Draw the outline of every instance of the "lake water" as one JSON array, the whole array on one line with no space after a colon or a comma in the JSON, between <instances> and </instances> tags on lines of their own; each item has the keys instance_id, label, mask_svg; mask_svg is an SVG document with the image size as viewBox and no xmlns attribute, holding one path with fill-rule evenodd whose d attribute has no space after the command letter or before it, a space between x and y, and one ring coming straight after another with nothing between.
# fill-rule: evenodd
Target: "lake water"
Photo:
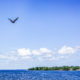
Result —
<instances>
[{"instance_id":1,"label":"lake water","mask_svg":"<svg viewBox=\"0 0 80 80\"><path fill-rule=\"evenodd\" d=\"M1 70L0 73L0 80L80 80L80 71L34 71L20 70L13 70L15 71L11 70Z\"/></svg>"}]
</instances>

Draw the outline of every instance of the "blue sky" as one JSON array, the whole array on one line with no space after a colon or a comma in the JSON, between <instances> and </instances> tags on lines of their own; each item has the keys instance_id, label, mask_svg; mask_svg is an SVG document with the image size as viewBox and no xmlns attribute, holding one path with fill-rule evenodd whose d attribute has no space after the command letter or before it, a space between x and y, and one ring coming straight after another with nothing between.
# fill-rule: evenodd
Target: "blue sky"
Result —
<instances>
[{"instance_id":1,"label":"blue sky","mask_svg":"<svg viewBox=\"0 0 80 80\"><path fill-rule=\"evenodd\" d=\"M25 69L30 67L39 66L54 66L73 65L80 65L79 61L80 61L79 56L80 58L80 35L79 37L80 31L80 1L78 0L5 0L1 0L0 3L0 66L1 64L0 69ZM9 18L13 19L17 17L19 17L19 20L14 24L13 24L7 19Z\"/></svg>"}]
</instances>

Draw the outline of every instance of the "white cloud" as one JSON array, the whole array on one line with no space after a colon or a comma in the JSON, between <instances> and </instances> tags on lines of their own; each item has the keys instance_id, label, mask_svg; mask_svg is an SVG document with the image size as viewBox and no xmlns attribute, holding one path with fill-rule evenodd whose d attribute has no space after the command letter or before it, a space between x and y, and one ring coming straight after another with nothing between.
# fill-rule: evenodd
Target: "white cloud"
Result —
<instances>
[{"instance_id":1,"label":"white cloud","mask_svg":"<svg viewBox=\"0 0 80 80\"><path fill-rule=\"evenodd\" d=\"M46 48L41 48L38 50L32 50L33 55L44 55L45 52L45 55L52 52L50 51L52 50L50 50Z\"/></svg>"},{"instance_id":2,"label":"white cloud","mask_svg":"<svg viewBox=\"0 0 80 80\"><path fill-rule=\"evenodd\" d=\"M41 55L40 51L38 50L34 50L31 52L35 55Z\"/></svg>"},{"instance_id":3,"label":"white cloud","mask_svg":"<svg viewBox=\"0 0 80 80\"><path fill-rule=\"evenodd\" d=\"M31 55L31 53L30 49L22 48L20 49L17 50L17 51L20 56L27 56Z\"/></svg>"},{"instance_id":4,"label":"white cloud","mask_svg":"<svg viewBox=\"0 0 80 80\"><path fill-rule=\"evenodd\" d=\"M63 56L61 57L60 55L56 54L57 53L46 48L41 48L37 50L31 50L27 48L20 48L22 49L18 49L16 50L18 55L19 56L23 59L34 59L32 60L39 58L38 60L42 60L40 61L45 60L56 60L63 59L65 57ZM64 46L58 51L60 54L68 54L66 53L70 54L68 53L74 53L76 50L73 49L75 48ZM13 53L15 52L14 50ZM56 56L55 57L55 55L56 55Z\"/></svg>"},{"instance_id":5,"label":"white cloud","mask_svg":"<svg viewBox=\"0 0 80 80\"><path fill-rule=\"evenodd\" d=\"M31 50L27 48L20 48L22 49L17 49L17 54L23 58L24 59L32 59L30 58L35 59L40 58L38 60L42 59L41 60L41 61L44 60L49 59L47 58L52 58L53 56L54 54L55 56L55 52L52 51L46 48L41 48L38 50ZM14 52L14 51L13 50L13 52Z\"/></svg>"},{"instance_id":6,"label":"white cloud","mask_svg":"<svg viewBox=\"0 0 80 80\"><path fill-rule=\"evenodd\" d=\"M40 51L43 53L51 53L51 50L50 50L46 48L40 48Z\"/></svg>"},{"instance_id":7,"label":"white cloud","mask_svg":"<svg viewBox=\"0 0 80 80\"><path fill-rule=\"evenodd\" d=\"M41 48L38 50L31 50L27 48L20 48L22 49L17 49L17 53L21 56L25 56L38 55L43 55L45 53L46 54L51 53L51 50L50 50L46 48ZM14 52L16 51L11 51Z\"/></svg>"},{"instance_id":8,"label":"white cloud","mask_svg":"<svg viewBox=\"0 0 80 80\"><path fill-rule=\"evenodd\" d=\"M64 46L60 49L59 49L58 53L61 54L72 54L76 52L77 50L77 48L75 48L67 46Z\"/></svg>"},{"instance_id":9,"label":"white cloud","mask_svg":"<svg viewBox=\"0 0 80 80\"><path fill-rule=\"evenodd\" d=\"M5 55L4 53L4 55L0 55L0 59L6 59L10 60L8 59L13 60L20 60L18 59L24 60L22 59L29 60L33 60L33 61L38 59L38 60L42 61L47 60L51 60L49 61L53 60L51 61L56 60L57 60L63 59L67 56L65 55L64 56L60 54L64 54L73 54L80 50L80 46L74 47L75 48L67 46L63 46L61 49L57 50L57 52L55 50L55 52L47 48L43 48L32 50L28 48L21 48L13 51L9 51L11 52ZM58 52L58 54L56 53Z\"/></svg>"},{"instance_id":10,"label":"white cloud","mask_svg":"<svg viewBox=\"0 0 80 80\"><path fill-rule=\"evenodd\" d=\"M17 60L17 58L16 57L12 55L10 55L6 54L8 55L4 54L2 55L0 55L0 59L4 59L11 60Z\"/></svg>"}]
</instances>

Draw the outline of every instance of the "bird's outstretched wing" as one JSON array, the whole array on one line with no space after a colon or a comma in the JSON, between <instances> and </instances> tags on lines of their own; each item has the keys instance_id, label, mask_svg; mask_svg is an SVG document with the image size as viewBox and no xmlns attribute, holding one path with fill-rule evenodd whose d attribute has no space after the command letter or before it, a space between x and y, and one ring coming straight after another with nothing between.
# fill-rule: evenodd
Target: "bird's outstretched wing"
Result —
<instances>
[{"instance_id":1,"label":"bird's outstretched wing","mask_svg":"<svg viewBox=\"0 0 80 80\"><path fill-rule=\"evenodd\" d=\"M9 18L8 19L13 23L15 22Z\"/></svg>"},{"instance_id":2,"label":"bird's outstretched wing","mask_svg":"<svg viewBox=\"0 0 80 80\"><path fill-rule=\"evenodd\" d=\"M8 19L13 23L15 23L19 18L18 16L17 18L13 20L9 18Z\"/></svg>"},{"instance_id":3,"label":"bird's outstretched wing","mask_svg":"<svg viewBox=\"0 0 80 80\"><path fill-rule=\"evenodd\" d=\"M19 18L18 16L15 20L14 18L14 22L16 22Z\"/></svg>"}]
</instances>

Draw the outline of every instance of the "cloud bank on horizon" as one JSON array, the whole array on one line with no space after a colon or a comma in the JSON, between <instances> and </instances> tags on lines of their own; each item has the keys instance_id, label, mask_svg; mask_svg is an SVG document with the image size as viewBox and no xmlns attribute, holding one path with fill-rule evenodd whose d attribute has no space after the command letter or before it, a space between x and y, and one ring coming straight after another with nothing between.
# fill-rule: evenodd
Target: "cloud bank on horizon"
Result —
<instances>
[{"instance_id":1,"label":"cloud bank on horizon","mask_svg":"<svg viewBox=\"0 0 80 80\"><path fill-rule=\"evenodd\" d=\"M29 64L31 62L34 62L32 64L35 66L37 66L33 64L37 61L39 63L45 64L45 62L50 62L48 63L52 64L52 62L56 62L55 63L60 61L69 60L74 56L80 53L77 52L80 52L80 46L73 47L67 46L63 46L59 49L55 49L51 50L47 48L41 48L37 50L35 49L36 50L32 50L28 48L22 48L15 50L11 51L8 53L0 54L0 60L3 59L4 59L5 62L7 60L9 64L9 61L12 61L12 63L17 62L25 62L25 64L28 60ZM45 65L40 65L43 66Z\"/></svg>"}]
</instances>

